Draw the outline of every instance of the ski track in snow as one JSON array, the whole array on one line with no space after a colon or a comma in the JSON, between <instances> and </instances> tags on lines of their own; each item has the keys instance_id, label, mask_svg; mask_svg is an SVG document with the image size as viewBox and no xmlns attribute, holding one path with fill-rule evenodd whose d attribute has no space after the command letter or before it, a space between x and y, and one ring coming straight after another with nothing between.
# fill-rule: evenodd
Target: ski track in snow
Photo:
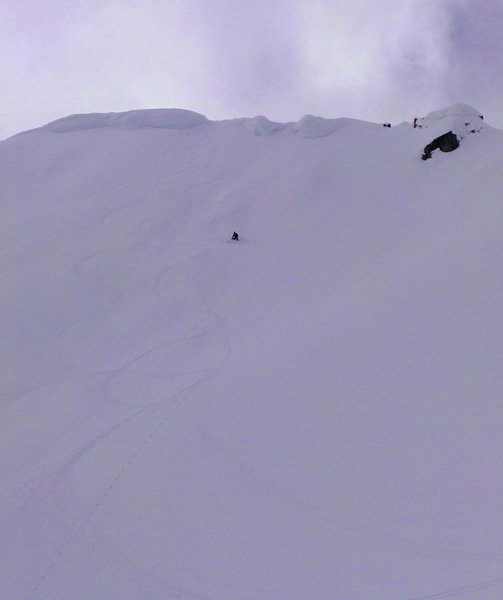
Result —
<instances>
[{"instance_id":1,"label":"ski track in snow","mask_svg":"<svg viewBox=\"0 0 503 600\"><path fill-rule=\"evenodd\" d=\"M141 442L124 461L123 466L115 473L111 474L109 482L98 495L95 501L89 509L85 509L85 514L71 530L63 544L47 568L43 571L28 597L34 598L50 574L54 570L69 548L76 543L80 535L89 525L94 515L107 500L116 485L127 471L132 467L146 447L171 418L173 413L171 408L165 416L156 416L154 425L145 432L145 437ZM65 481L78 463L85 455L98 445L103 442L115 431L146 412L151 410L152 406L147 406L101 433L93 440L74 454L68 462L60 468L56 476L51 483L49 491L53 504L57 504L59 498L63 498L65 491ZM209 600L213 599L195 594L191 591L176 589L174 597L183 599L186 595L191 598L198 598ZM172 396L169 400L176 404L177 397L187 390L181 392ZM172 589L165 580L159 578L168 590Z\"/></svg>"},{"instance_id":2,"label":"ski track in snow","mask_svg":"<svg viewBox=\"0 0 503 600\"><path fill-rule=\"evenodd\" d=\"M467 594L492 587L502 582L503 582L503 578L500 578L488 581L469 585L459 588L443 592L435 593L431 595L417 597L410 600L439 600L445 598L450 598L459 596Z\"/></svg>"},{"instance_id":3,"label":"ski track in snow","mask_svg":"<svg viewBox=\"0 0 503 600\"><path fill-rule=\"evenodd\" d=\"M218 372L218 367L185 370L181 375L194 377L190 384L176 384L169 394L135 402L121 401L121 391L115 392L122 379L126 379L126 386L131 384L127 377L139 363L149 358L159 358L163 352L193 341L199 346L204 346L204 339L215 334L223 340L222 350L216 357L216 364L225 361L230 352L230 344L224 333L225 318L212 310L200 282L190 277L184 265L199 258L205 251L205 246L194 249L193 245L177 245L174 254L167 248L166 257L172 264L158 273L154 278L152 289L162 299L167 277L174 269L180 269L192 283L192 292L196 291L199 297L191 299L198 307L192 311L199 315L199 324L210 318L214 323L199 333L176 339L145 350L107 375L102 391L103 396L128 405L143 407L100 433L78 450L60 467L50 483L48 493L54 506L65 499L66 481L79 463L89 452L108 440L113 433L142 415L149 414L153 415L153 425L148 425L141 441L124 460L120 469L110 473L108 482L91 505L70 529L60 549L48 561L49 565L40 575L26 598L36 598L44 583L82 533L89 525L93 517L110 495L117 483L134 464L147 446L173 416L173 411L183 403L183 398L193 389L203 384ZM173 598L187 599L214 600L213 598L179 588L172 588L166 581L159 578L165 588L171 593ZM78 275L83 272L83 265L90 263L97 255L93 254L80 259L74 264L73 271ZM93 318L94 315L87 315L68 324L55 336L57 340L77 323ZM109 223L110 216L122 209L116 208L106 213L102 219L103 224ZM140 226L148 234L145 224L156 218L150 217L141 221ZM204 186L206 181L187 187L187 194L195 187ZM223 281L218 297L224 293L227 282ZM219 260L225 260L225 253L219 253ZM170 387L165 380L162 387ZM31 504L36 503L36 498L31 498ZM132 188L137 183L126 186Z\"/></svg>"},{"instance_id":4,"label":"ski track in snow","mask_svg":"<svg viewBox=\"0 0 503 600\"><path fill-rule=\"evenodd\" d=\"M124 458L123 466L116 473L110 473L108 485L103 488L90 508L85 511L85 515L71 531L59 551L55 555L47 568L40 576L37 584L33 587L29 598L34 598L49 575L55 569L67 550L75 543L82 531L86 529L95 514L106 501L116 484L138 459L141 454L154 437L159 434L165 424L172 419L174 408L180 406L186 394L196 386L202 384L216 373L216 369L194 372L201 376L196 382L175 392L167 398L163 398L154 404L149 404L101 433L73 455L66 464L60 467L56 475L52 480L47 494L52 498L52 504L57 506L58 498L64 497L65 489L65 481L85 455L107 440L113 433L131 421L146 413L154 414L154 423L146 429L143 440L136 447L129 456ZM187 597L214 600L208 597L177 589L175 598L182 598ZM135 362L155 351L154 349L139 356L112 376L108 383ZM158 404L162 404L160 414L155 415L154 410L159 408ZM167 405L167 414L163 414L166 410Z\"/></svg>"},{"instance_id":5,"label":"ski track in snow","mask_svg":"<svg viewBox=\"0 0 503 600\"><path fill-rule=\"evenodd\" d=\"M57 566L58 562L64 555L68 547L72 545L79 534L85 527L89 520L107 497L114 484L134 461L153 434L152 431L148 437L136 450L129 458L125 465L112 479L106 490L103 491L93 506L87 513L86 517L80 521L67 538L62 547L51 564L41 575L37 584L32 590L32 594L36 593L47 578L50 572ZM116 430L148 409L150 407L145 408L124 419L101 433L73 455L67 463L60 467L56 475L50 484L49 493L56 503L58 497L62 495L60 488L64 485L64 481L78 462L92 449L102 442Z\"/></svg>"}]
</instances>

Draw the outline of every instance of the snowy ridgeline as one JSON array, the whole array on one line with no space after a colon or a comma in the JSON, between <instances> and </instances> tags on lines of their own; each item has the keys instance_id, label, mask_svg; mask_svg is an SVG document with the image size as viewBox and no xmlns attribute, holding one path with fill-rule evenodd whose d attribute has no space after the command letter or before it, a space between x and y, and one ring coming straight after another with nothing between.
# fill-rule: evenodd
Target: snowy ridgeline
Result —
<instances>
[{"instance_id":1,"label":"snowy ridgeline","mask_svg":"<svg viewBox=\"0 0 503 600\"><path fill-rule=\"evenodd\" d=\"M195 112L187 110L170 108L172 109L163 109L136 110L120 113L99 113L71 115L48 124L41 128L56 133L65 133L82 130L109 128L126 130L152 128L165 129L184 129L212 123L205 116ZM308 138L325 137L350 124L359 124L365 126L376 127L376 124L346 118L328 119L305 114L297 123L280 123L271 121L262 115L252 118L242 118L223 121L230 125L242 125L254 135L259 136L266 136L286 131Z\"/></svg>"},{"instance_id":2,"label":"snowy ridgeline","mask_svg":"<svg viewBox=\"0 0 503 600\"><path fill-rule=\"evenodd\" d=\"M456 104L449 107L429 113L425 118L419 118L415 120L414 126L420 129L425 129L428 133L428 137L435 138L451 130L459 139L463 139L467 134L478 132L483 128L483 116L480 112L468 105L464 104Z\"/></svg>"},{"instance_id":3,"label":"snowy ridgeline","mask_svg":"<svg viewBox=\"0 0 503 600\"><path fill-rule=\"evenodd\" d=\"M191 111L180 109L150 109L148 110L136 110L119 113L96 113L71 115L57 120L46 125L42 128L57 133L64 133L82 130L106 128L112 128L128 130L147 128L185 129L209 122L207 118L200 114Z\"/></svg>"},{"instance_id":4,"label":"snowy ridgeline","mask_svg":"<svg viewBox=\"0 0 503 600\"><path fill-rule=\"evenodd\" d=\"M213 123L203 115L189 110L172 108L168 109L157 109L135 110L119 113L97 113L72 115L52 122L40 128L55 133L65 133L82 130L109 128L125 130L152 128L180 130ZM305 138L317 138L329 136L344 128L351 127L374 129L383 125L349 118L341 118L329 119L305 114L298 122L283 123L271 121L264 116L234 119L222 122L229 124L242 125L255 136L268 136L284 132ZM435 137L451 130L461 139L471 132L478 131L482 128L482 116L479 111L465 104L457 104L447 108L429 113L426 117L414 119L414 127L428 131L428 137ZM400 125L408 127L413 124L405 122Z\"/></svg>"}]
</instances>

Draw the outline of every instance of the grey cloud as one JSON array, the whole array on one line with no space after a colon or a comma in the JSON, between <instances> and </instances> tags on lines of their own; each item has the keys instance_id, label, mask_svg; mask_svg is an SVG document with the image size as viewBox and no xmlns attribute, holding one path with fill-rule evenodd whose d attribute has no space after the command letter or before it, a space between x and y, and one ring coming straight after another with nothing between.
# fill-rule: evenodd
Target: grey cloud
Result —
<instances>
[{"instance_id":1,"label":"grey cloud","mask_svg":"<svg viewBox=\"0 0 503 600\"><path fill-rule=\"evenodd\" d=\"M462 4L451 2L449 6L449 13L451 21L450 42L450 64L449 83L453 93L467 96L481 102L503 92L503 63L501 59L503 51L503 38L501 34L501 25L503 21L503 5L499 2L475 2L471 0L467 0Z\"/></svg>"},{"instance_id":2,"label":"grey cloud","mask_svg":"<svg viewBox=\"0 0 503 600\"><path fill-rule=\"evenodd\" d=\"M261 114L278 121L296 120L308 113L330 118L344 116L379 121L405 121L455 102L467 102L488 115L488 122L503 128L503 109L498 105L503 89L502 39L499 31L503 10L500 0L477 3L473 0L341 0L335 4L332 0L254 0L173 0L169 2L158 0L78 0L64 5L51 1L20 0L3 9L4 30L0 42L0 138L76 112L106 112L159 107L177 107L197 111L214 120Z\"/></svg>"}]
</instances>

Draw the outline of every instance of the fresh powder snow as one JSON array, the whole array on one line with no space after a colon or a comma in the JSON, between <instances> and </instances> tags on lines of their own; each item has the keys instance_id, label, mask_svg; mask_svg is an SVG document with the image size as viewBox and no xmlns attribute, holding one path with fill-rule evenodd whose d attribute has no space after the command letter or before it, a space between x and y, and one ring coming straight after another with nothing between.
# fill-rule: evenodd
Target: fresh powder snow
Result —
<instances>
[{"instance_id":1,"label":"fresh powder snow","mask_svg":"<svg viewBox=\"0 0 503 600\"><path fill-rule=\"evenodd\" d=\"M487 124L477 109L456 105L392 127L350 119L326 119L307 115L296 123L273 123L263 116L215 122L189 110L169 109L71 116L0 142L2 292L0 406L0 596L1 600L430 600L441 598L500 600L503 593L502 373L503 361L503 133ZM426 163L420 159L425 145L449 130L457 135L461 146L450 154L436 150Z\"/></svg>"}]
</instances>

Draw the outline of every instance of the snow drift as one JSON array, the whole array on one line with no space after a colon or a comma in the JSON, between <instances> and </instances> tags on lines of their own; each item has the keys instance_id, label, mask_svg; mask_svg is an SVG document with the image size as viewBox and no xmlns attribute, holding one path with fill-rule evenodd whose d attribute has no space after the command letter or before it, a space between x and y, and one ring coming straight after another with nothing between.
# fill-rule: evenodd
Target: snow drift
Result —
<instances>
[{"instance_id":1,"label":"snow drift","mask_svg":"<svg viewBox=\"0 0 503 600\"><path fill-rule=\"evenodd\" d=\"M66 133L80 130L106 128L127 129L157 128L168 129L183 129L207 123L206 117L195 112L181 109L151 109L149 110L136 110L120 113L103 113L71 115L45 125L42 129L57 133Z\"/></svg>"},{"instance_id":2,"label":"snow drift","mask_svg":"<svg viewBox=\"0 0 503 600\"><path fill-rule=\"evenodd\" d=\"M1 540L0 549L0 597L8 599L136 600L140 599L276 600L346 598L385 600L454 597L500 600L502 590L503 490L501 480L503 289L502 133L482 123L477 111L460 105L428 115L415 129L412 122L389 128L361 121L304 117L299 123L275 124L262 117L215 122L189 111L163 110L69 117L0 143L2 293L0 297L2 360L0 419ZM472 123L456 152L420 161L425 143L454 123ZM228 243L234 229L241 235L239 243Z\"/></svg>"}]
</instances>

